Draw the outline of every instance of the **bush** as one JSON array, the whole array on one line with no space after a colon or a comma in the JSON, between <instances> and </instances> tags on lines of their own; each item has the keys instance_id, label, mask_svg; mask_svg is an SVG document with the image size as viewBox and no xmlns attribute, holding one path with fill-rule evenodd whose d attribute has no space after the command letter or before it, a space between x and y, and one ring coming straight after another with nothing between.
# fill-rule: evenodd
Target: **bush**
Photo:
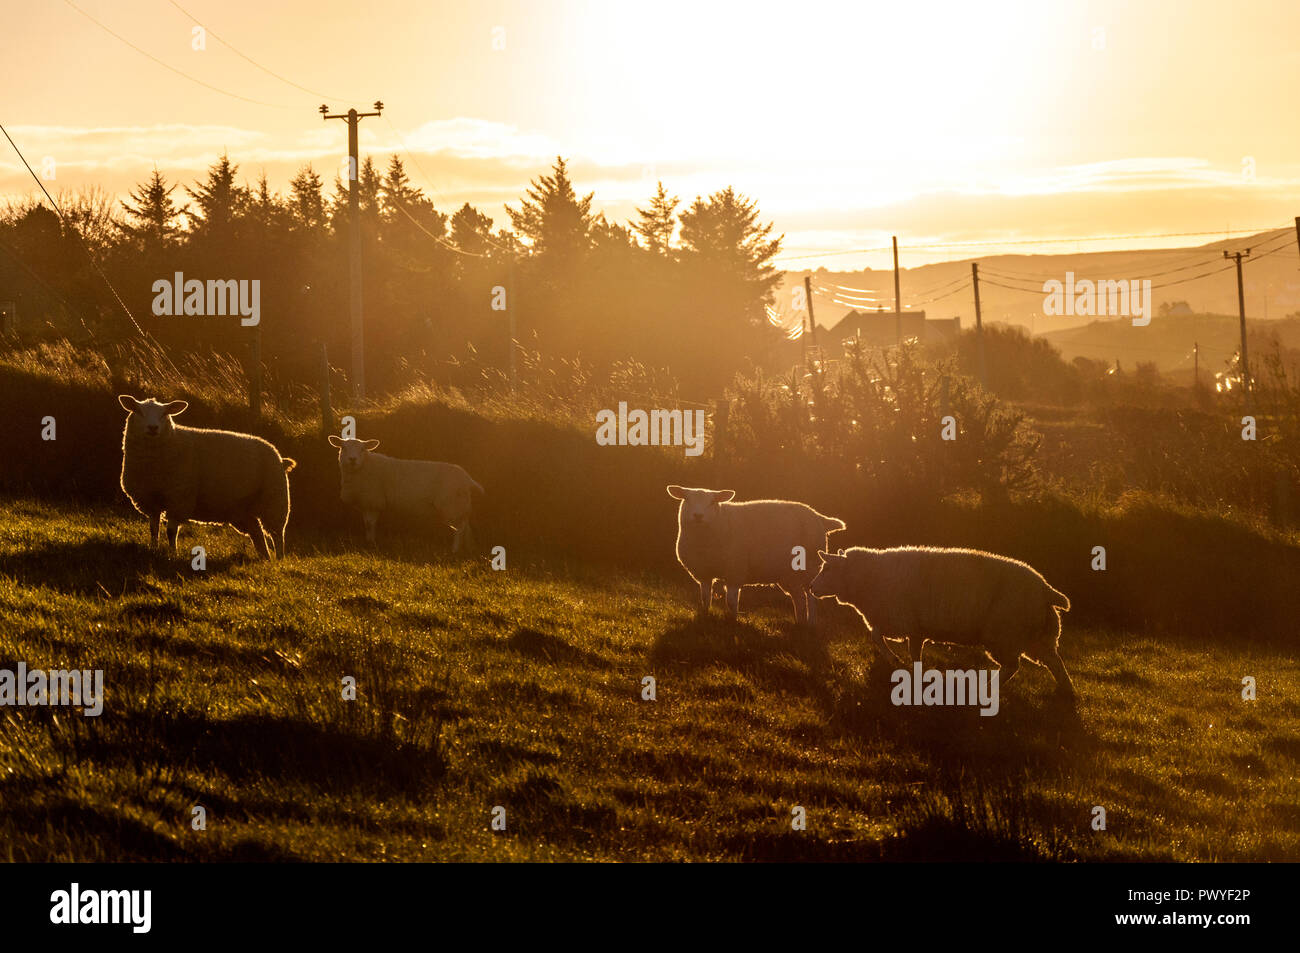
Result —
<instances>
[{"instance_id":1,"label":"bush","mask_svg":"<svg viewBox=\"0 0 1300 953\"><path fill-rule=\"evenodd\" d=\"M829 482L846 494L930 503L954 492L973 491L987 501L1036 487L1034 459L1040 440L1025 424L1023 415L1009 410L966 377L953 374L950 362L928 362L915 344L884 352L854 347L841 362L815 364L807 373L774 380L758 375L737 380L732 397L733 409L726 438L729 471L760 470L768 474L772 490ZM955 423L956 439L942 439L950 416Z\"/></svg>"}]
</instances>

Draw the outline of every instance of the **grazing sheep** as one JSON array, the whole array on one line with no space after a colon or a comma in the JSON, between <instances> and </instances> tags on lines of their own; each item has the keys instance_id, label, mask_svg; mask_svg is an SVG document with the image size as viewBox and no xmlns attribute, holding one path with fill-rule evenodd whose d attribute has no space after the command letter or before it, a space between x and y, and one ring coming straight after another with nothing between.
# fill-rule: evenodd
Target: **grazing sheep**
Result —
<instances>
[{"instance_id":1,"label":"grazing sheep","mask_svg":"<svg viewBox=\"0 0 1300 953\"><path fill-rule=\"evenodd\" d=\"M1061 627L1060 612L1070 610L1070 599L1050 586L1039 572L1019 560L975 550L922 547L875 549L856 547L836 554L818 553L825 564L810 588L815 597L833 596L840 604L851 605L865 621L883 653L898 658L885 644L884 638L909 638L913 661L919 662L925 640L984 646L988 655L1002 667L1001 682L1006 683L1016 672L1022 655L1052 671L1059 694L1073 698L1073 687L1057 650Z\"/></svg>"},{"instance_id":2,"label":"grazing sheep","mask_svg":"<svg viewBox=\"0 0 1300 953\"><path fill-rule=\"evenodd\" d=\"M473 535L469 525L471 513L471 492L485 493L484 489L460 466L449 463L399 459L374 452L379 444L379 440L344 439L330 434L329 443L338 449L341 484L340 498L344 503L358 505L362 512L367 542L375 543L377 521L380 513L389 510L417 517L428 516L455 529L451 552L459 552L463 546L472 548Z\"/></svg>"},{"instance_id":3,"label":"grazing sheep","mask_svg":"<svg viewBox=\"0 0 1300 953\"><path fill-rule=\"evenodd\" d=\"M270 442L253 435L177 425L173 419L189 406L184 400L162 403L154 399L140 401L127 394L117 398L128 414L124 430L121 487L137 510L150 517L151 544L157 547L162 514L166 513L168 545L174 554L179 531L187 521L228 524L251 538L258 554L271 559L265 536L269 534L279 559L285 555L284 534L290 511L288 472L296 465L294 459L284 458Z\"/></svg>"},{"instance_id":4,"label":"grazing sheep","mask_svg":"<svg viewBox=\"0 0 1300 953\"><path fill-rule=\"evenodd\" d=\"M728 618L736 618L740 589L745 585L776 584L792 599L796 623L816 623L816 601L808 589L816 571L810 564L811 554L826 546L829 533L846 528L842 520L824 516L803 503L771 500L731 503L736 491L689 488L669 484L668 496L681 501L676 552L680 563L699 586L699 610L702 616L709 612L715 579L724 582ZM802 561L795 553L795 546L803 547Z\"/></svg>"}]
</instances>

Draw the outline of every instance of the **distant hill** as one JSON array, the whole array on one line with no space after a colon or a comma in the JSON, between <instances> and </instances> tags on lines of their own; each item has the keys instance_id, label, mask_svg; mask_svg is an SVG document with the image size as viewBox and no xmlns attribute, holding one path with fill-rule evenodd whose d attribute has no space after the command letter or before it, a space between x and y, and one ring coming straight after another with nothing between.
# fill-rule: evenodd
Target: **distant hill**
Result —
<instances>
[{"instance_id":1,"label":"distant hill","mask_svg":"<svg viewBox=\"0 0 1300 953\"><path fill-rule=\"evenodd\" d=\"M980 263L982 315L985 321L1021 325L1036 333L1051 333L1087 325L1093 318L1043 315L1042 282L1048 278L1063 280L1069 270L1077 279L1122 280L1151 276L1153 311L1163 302L1187 302L1192 312L1203 316L1207 335L1223 321L1214 315L1237 315L1237 288L1232 263L1223 259L1222 251L1254 248L1257 261L1247 260L1242 273L1248 318L1272 321L1300 311L1300 262L1293 229L1279 229L1255 235L1184 248L1034 255L1001 255L963 259L901 270L903 308L922 308L933 318L960 317L964 328L974 324L973 294L961 282L969 281L972 260ZM779 309L790 311L790 290L810 273L814 285L836 285L859 290L889 311L893 306L893 274L891 270L829 271L823 268L812 272L787 272ZM854 306L877 303L857 301L839 304L820 296L813 299L818 326L831 327ZM1147 347L1151 350L1175 346L1152 335ZM1224 345L1216 338L1201 341L1202 347L1222 350ZM1094 343L1087 337L1079 341L1080 352ZM900 260L907 262L906 243L900 245ZM1150 327L1133 331L1151 331L1161 319L1157 316ZM1165 352L1161 364L1178 359ZM951 283L960 291L932 300L952 290ZM1186 342L1190 369L1190 340Z\"/></svg>"},{"instance_id":2,"label":"distant hill","mask_svg":"<svg viewBox=\"0 0 1300 953\"><path fill-rule=\"evenodd\" d=\"M1155 362L1162 372L1178 376L1193 371L1193 346L1199 343L1202 380L1209 380L1215 372L1223 370L1239 346L1239 318L1235 315L1196 314L1187 316L1155 317L1148 327L1134 327L1129 319L1110 319L1039 335L1057 347L1067 361L1079 356L1113 362L1118 359L1126 370L1133 370L1138 362ZM1248 320L1247 327L1252 343L1261 335L1275 333L1285 348L1300 348L1300 318L1274 321Z\"/></svg>"}]
</instances>

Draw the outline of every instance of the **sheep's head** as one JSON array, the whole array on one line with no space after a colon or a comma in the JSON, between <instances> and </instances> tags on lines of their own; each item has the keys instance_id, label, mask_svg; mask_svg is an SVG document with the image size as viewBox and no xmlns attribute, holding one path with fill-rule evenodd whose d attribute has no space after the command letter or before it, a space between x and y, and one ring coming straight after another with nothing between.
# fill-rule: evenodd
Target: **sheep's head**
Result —
<instances>
[{"instance_id":1,"label":"sheep's head","mask_svg":"<svg viewBox=\"0 0 1300 953\"><path fill-rule=\"evenodd\" d=\"M175 425L172 417L181 413L188 408L188 402L181 400L163 403L152 398L141 401L129 395L120 395L118 399L121 406L128 411L127 432L132 436L144 438L161 438L169 436L175 431Z\"/></svg>"},{"instance_id":2,"label":"sheep's head","mask_svg":"<svg viewBox=\"0 0 1300 953\"><path fill-rule=\"evenodd\" d=\"M367 454L378 448L380 442L376 440L343 439L335 435L329 435L328 442L339 450L339 466L342 473L354 473L359 472L365 462Z\"/></svg>"},{"instance_id":3,"label":"sheep's head","mask_svg":"<svg viewBox=\"0 0 1300 953\"><path fill-rule=\"evenodd\" d=\"M716 490L697 488L687 488L670 484L666 489L669 496L682 502L679 508L679 526L684 527L689 525L708 527L716 522L721 513L720 504L732 500L735 495L735 490Z\"/></svg>"},{"instance_id":4,"label":"sheep's head","mask_svg":"<svg viewBox=\"0 0 1300 953\"><path fill-rule=\"evenodd\" d=\"M822 568L810 585L810 591L816 598L821 598L843 594L846 589L846 559L843 548L838 553L820 552L818 554L822 561Z\"/></svg>"}]
</instances>

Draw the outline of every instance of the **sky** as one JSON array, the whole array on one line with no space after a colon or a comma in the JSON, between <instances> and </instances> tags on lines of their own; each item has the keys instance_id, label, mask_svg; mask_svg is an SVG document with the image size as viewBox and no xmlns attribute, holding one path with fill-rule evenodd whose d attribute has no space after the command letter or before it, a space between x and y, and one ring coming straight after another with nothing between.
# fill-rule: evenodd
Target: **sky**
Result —
<instances>
[{"instance_id":1,"label":"sky","mask_svg":"<svg viewBox=\"0 0 1300 953\"><path fill-rule=\"evenodd\" d=\"M46 0L5 6L0 51L6 78L0 120L53 192L95 185L122 196L157 167L169 181L191 184L225 150L249 183L264 173L282 191L296 170L308 162L330 182L346 156L346 125L318 114L384 101L384 115L361 121L361 151L382 163L399 153L412 179L446 212L468 200L505 226L505 211L559 154L569 159L576 187L613 221L630 220L659 182L686 202L730 185L753 198L784 240L784 267L886 267L890 235L898 235L905 266L1006 251L1067 251L1188 245L1287 224L1300 210L1300 2L1275 0L1228 6L1217 0L1129 0L1125 2L724 2L672 0L324 3L289 0ZM0 143L0 196L26 196L37 189L7 142Z\"/></svg>"}]
</instances>

